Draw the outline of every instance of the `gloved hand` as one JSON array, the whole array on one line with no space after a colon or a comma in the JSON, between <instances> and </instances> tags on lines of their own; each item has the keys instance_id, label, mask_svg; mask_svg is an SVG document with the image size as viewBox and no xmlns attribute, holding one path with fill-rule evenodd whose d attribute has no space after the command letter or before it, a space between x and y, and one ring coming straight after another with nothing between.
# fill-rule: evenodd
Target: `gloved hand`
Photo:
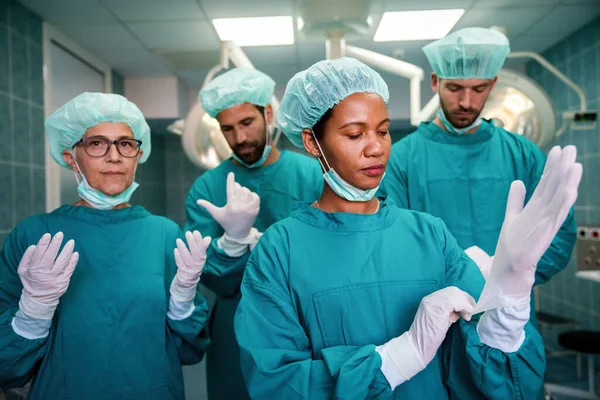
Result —
<instances>
[{"instance_id":1,"label":"gloved hand","mask_svg":"<svg viewBox=\"0 0 600 400\"><path fill-rule=\"evenodd\" d=\"M47 320L51 319L62 295L66 292L72 275L79 258L79 253L73 252L74 246L74 241L70 240L66 243L62 251L58 255L63 239L63 233L59 232L53 237L48 233L42 236L37 245L30 246L24 254L18 267L18 271L23 287L19 307L21 311L30 317Z\"/></svg>"},{"instance_id":2,"label":"gloved hand","mask_svg":"<svg viewBox=\"0 0 600 400\"><path fill-rule=\"evenodd\" d=\"M451 325L461 317L470 320L475 301L469 294L455 287L448 287L437 291L423 298L421 302L409 331L383 345L376 348L382 359L382 370L392 389L411 378L426 367L431 361L444 340L447 332Z\"/></svg>"},{"instance_id":3,"label":"gloved hand","mask_svg":"<svg viewBox=\"0 0 600 400\"><path fill-rule=\"evenodd\" d=\"M191 232L187 231L185 235L188 246L180 239L177 239L176 244L177 248L174 251L175 261L178 268L177 272L171 284L170 291L175 300L181 302L187 302L194 299L199 280L206 261L206 251L211 241L210 237L202 238L201 234L197 231Z\"/></svg>"},{"instance_id":4,"label":"gloved hand","mask_svg":"<svg viewBox=\"0 0 600 400\"><path fill-rule=\"evenodd\" d=\"M237 240L242 240L246 238L250 235L250 231L256 219L260 209L260 199L257 194L242 186L235 182L234 172L230 172L227 177L227 204L223 207L217 207L211 203L205 200L198 200L197 204L205 208L211 215L223 228L226 234L230 239Z\"/></svg>"},{"instance_id":5,"label":"gloved hand","mask_svg":"<svg viewBox=\"0 0 600 400\"><path fill-rule=\"evenodd\" d=\"M582 165L576 162L576 147L568 146L562 150L557 146L550 151L540 182L527 205L523 208L526 190L523 183L518 181L513 182L510 189L505 216L491 269L478 303L475 309L475 313L500 307L521 306L529 303L531 290L534 282L537 264L551 243L567 216L577 197L577 192L582 174Z\"/></svg>"}]
</instances>

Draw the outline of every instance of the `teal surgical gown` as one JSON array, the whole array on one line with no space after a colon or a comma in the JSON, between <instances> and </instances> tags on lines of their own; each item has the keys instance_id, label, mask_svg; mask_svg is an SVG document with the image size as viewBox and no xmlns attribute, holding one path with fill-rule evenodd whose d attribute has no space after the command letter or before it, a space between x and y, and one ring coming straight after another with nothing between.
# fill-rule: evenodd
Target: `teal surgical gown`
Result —
<instances>
[{"instance_id":1,"label":"teal surgical gown","mask_svg":"<svg viewBox=\"0 0 600 400\"><path fill-rule=\"evenodd\" d=\"M254 227L262 232L276 222L290 215L294 201L314 201L319 198L323 187L322 173L318 161L294 152L281 151L280 159L274 163L257 169L251 169L235 164L230 160L225 161L216 168L205 173L194 183L186 199L187 221L185 231L195 229L214 238L207 254L207 264L203 273L201 282L218 296L209 321L211 344L207 352L207 382L208 396L210 400L248 399L240 367L238 345L234 334L233 321L240 297L239 288L248 258L249 252L238 258L230 257L218 247L216 239L222 236L224 232L220 225L201 207L196 204L197 199L205 199L218 206L224 206L226 202L226 177L229 172L235 172L235 181L258 194L260 198L260 210Z\"/></svg>"},{"instance_id":2,"label":"teal surgical gown","mask_svg":"<svg viewBox=\"0 0 600 400\"><path fill-rule=\"evenodd\" d=\"M513 180L522 180L527 190L526 202L531 197L541 177L545 164L546 156L537 146L522 136L513 134L484 120L475 133L457 136L448 133L434 123L422 123L414 133L393 145L386 176L381 185L381 194L389 196L401 207L428 213L442 219L463 249L478 246L490 255L494 254L504 217L509 189ZM538 264L536 274L536 284L545 283L568 265L576 238L576 225L572 210L551 245ZM535 321L535 310L532 297L532 321Z\"/></svg>"},{"instance_id":3,"label":"teal surgical gown","mask_svg":"<svg viewBox=\"0 0 600 400\"><path fill-rule=\"evenodd\" d=\"M339 213L327 214L306 204L300 205L291 216L268 229L250 256L241 288L242 296L235 318L235 330L241 351L242 370L252 399L356 399L379 398L408 399L534 399L541 393L545 366L541 336L530 323L526 325L524 342L517 352L507 354L482 344L476 331L476 323L462 320L451 328L443 345L425 369L392 391L381 369L382 359L374 349L409 330L421 300L426 296L445 287L456 286L477 298L484 285L484 280L477 266L464 254L441 220L426 214L402 209L384 202L381 211L372 215Z\"/></svg>"},{"instance_id":4,"label":"teal surgical gown","mask_svg":"<svg viewBox=\"0 0 600 400\"><path fill-rule=\"evenodd\" d=\"M176 271L173 252L180 230L174 222L151 214L140 206L104 211L85 207L63 206L51 213L33 216L20 223L6 238L0 259L0 388L20 387L33 377L29 399L119 399L136 400L185 398L181 364L199 363L209 343L206 326L209 306L199 294L195 300L195 307L190 317L175 321L167 317L170 295L169 288ZM27 247L36 244L45 233L53 234L64 232L64 243L71 239L75 240L75 249L80 256L66 293L61 297L47 337L33 341L14 333L11 322L17 310L22 287L17 271L18 265Z\"/></svg>"}]
</instances>

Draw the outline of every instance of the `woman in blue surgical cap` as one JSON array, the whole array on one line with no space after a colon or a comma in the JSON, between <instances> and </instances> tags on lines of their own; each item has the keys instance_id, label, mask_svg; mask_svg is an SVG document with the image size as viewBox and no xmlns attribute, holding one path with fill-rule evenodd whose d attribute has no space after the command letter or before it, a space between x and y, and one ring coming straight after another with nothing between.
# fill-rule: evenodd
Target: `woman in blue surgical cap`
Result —
<instances>
[{"instance_id":1,"label":"woman in blue surgical cap","mask_svg":"<svg viewBox=\"0 0 600 400\"><path fill-rule=\"evenodd\" d=\"M235 318L235 332L241 351L242 371L252 399L296 398L317 399L335 398L354 399L377 398L416 399L532 399L541 394L545 364L541 337L518 306L497 308L476 315L475 301L487 284L475 263L464 254L441 220L422 213L401 209L374 195L384 175L390 151L388 89L380 75L355 59L345 58L320 62L291 78L281 103L278 123L291 142L320 160L324 175L324 194L313 204L299 204L291 216L269 227L251 254L241 286L242 296ZM544 218L521 217L517 212L522 185L514 184L512 209L507 211L506 234L501 240L492 270L497 270L501 278L493 280L508 298L514 281L529 282L536 270L529 267L547 244L536 229L557 230L556 224L544 225L566 217L543 205L552 195L566 211L574 201L581 169L573 160L564 158L558 148L555 159L564 163L549 172L548 194L540 193L535 205ZM513 231L528 232L537 232L515 242ZM527 244L527 261L515 248ZM561 186L553 183L573 177L575 182Z\"/></svg>"},{"instance_id":2,"label":"woman in blue surgical cap","mask_svg":"<svg viewBox=\"0 0 600 400\"><path fill-rule=\"evenodd\" d=\"M209 341L204 329L209 307L196 289L204 265L209 238L202 238L198 232L186 233L187 246L182 240L178 226L168 219L152 215L142 207L129 204L129 199L138 185L133 181L137 165L147 160L150 153L150 130L140 110L124 97L112 94L84 93L67 103L47 119L45 124L52 158L60 165L73 171L78 182L79 201L72 205L65 205L48 214L35 215L19 223L6 239L0 258L0 389L22 386L33 378L29 399L185 399L181 366L201 361Z\"/></svg>"}]
</instances>

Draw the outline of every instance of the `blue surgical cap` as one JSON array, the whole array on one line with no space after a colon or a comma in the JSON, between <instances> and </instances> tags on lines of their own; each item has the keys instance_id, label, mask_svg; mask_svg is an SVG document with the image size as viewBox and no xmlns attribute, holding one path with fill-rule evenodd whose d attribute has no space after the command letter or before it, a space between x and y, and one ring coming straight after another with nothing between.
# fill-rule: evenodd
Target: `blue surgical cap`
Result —
<instances>
[{"instance_id":1,"label":"blue surgical cap","mask_svg":"<svg viewBox=\"0 0 600 400\"><path fill-rule=\"evenodd\" d=\"M295 146L302 147L302 130L307 129L312 129L325 113L347 97L355 93L374 93L380 95L387 105L389 98L388 87L380 75L368 66L353 58L338 58L340 59L320 61L304 71L297 73L289 82L279 108L277 120L278 126Z\"/></svg>"},{"instance_id":2,"label":"blue surgical cap","mask_svg":"<svg viewBox=\"0 0 600 400\"><path fill-rule=\"evenodd\" d=\"M211 117L216 118L217 114L226 109L244 103L249 103L258 106L264 107L271 103L274 94L275 82L267 75L255 69L249 68L236 68L219 76L207 84L200 92L200 100L203 108Z\"/></svg>"},{"instance_id":3,"label":"blue surgical cap","mask_svg":"<svg viewBox=\"0 0 600 400\"><path fill-rule=\"evenodd\" d=\"M45 124L51 156L61 166L69 168L62 156L63 150L70 150L85 134L87 130L103 122L124 123L131 128L134 138L142 141L141 149L143 153L139 162L144 163L150 155L151 150L150 129L142 113L137 106L122 96L114 94L94 93L86 92L74 98L60 108L47 118Z\"/></svg>"},{"instance_id":4,"label":"blue surgical cap","mask_svg":"<svg viewBox=\"0 0 600 400\"><path fill-rule=\"evenodd\" d=\"M509 40L501 33L490 29L478 28L465 28L448 35L444 38L426 45L423 50L433 70L438 77L444 79L492 79L497 75L510 51Z\"/></svg>"}]
</instances>

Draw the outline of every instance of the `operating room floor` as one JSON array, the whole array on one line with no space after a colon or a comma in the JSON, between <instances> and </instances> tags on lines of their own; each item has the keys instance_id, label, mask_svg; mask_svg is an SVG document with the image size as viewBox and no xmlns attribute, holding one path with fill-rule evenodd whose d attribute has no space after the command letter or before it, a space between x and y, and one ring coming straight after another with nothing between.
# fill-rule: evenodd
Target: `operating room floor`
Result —
<instances>
[{"instance_id":1,"label":"operating room floor","mask_svg":"<svg viewBox=\"0 0 600 400\"><path fill-rule=\"evenodd\" d=\"M551 358L547 361L546 382L560 384L582 390L588 390L587 373L587 361L584 356L582 359L582 374L581 378L577 378L577 371L576 356L566 356L562 357ZM577 398L564 395L553 395L552 400L576 400ZM599 382L600 378L597 375L596 384L596 388L600 387ZM598 368L596 372L600 372Z\"/></svg>"}]
</instances>

